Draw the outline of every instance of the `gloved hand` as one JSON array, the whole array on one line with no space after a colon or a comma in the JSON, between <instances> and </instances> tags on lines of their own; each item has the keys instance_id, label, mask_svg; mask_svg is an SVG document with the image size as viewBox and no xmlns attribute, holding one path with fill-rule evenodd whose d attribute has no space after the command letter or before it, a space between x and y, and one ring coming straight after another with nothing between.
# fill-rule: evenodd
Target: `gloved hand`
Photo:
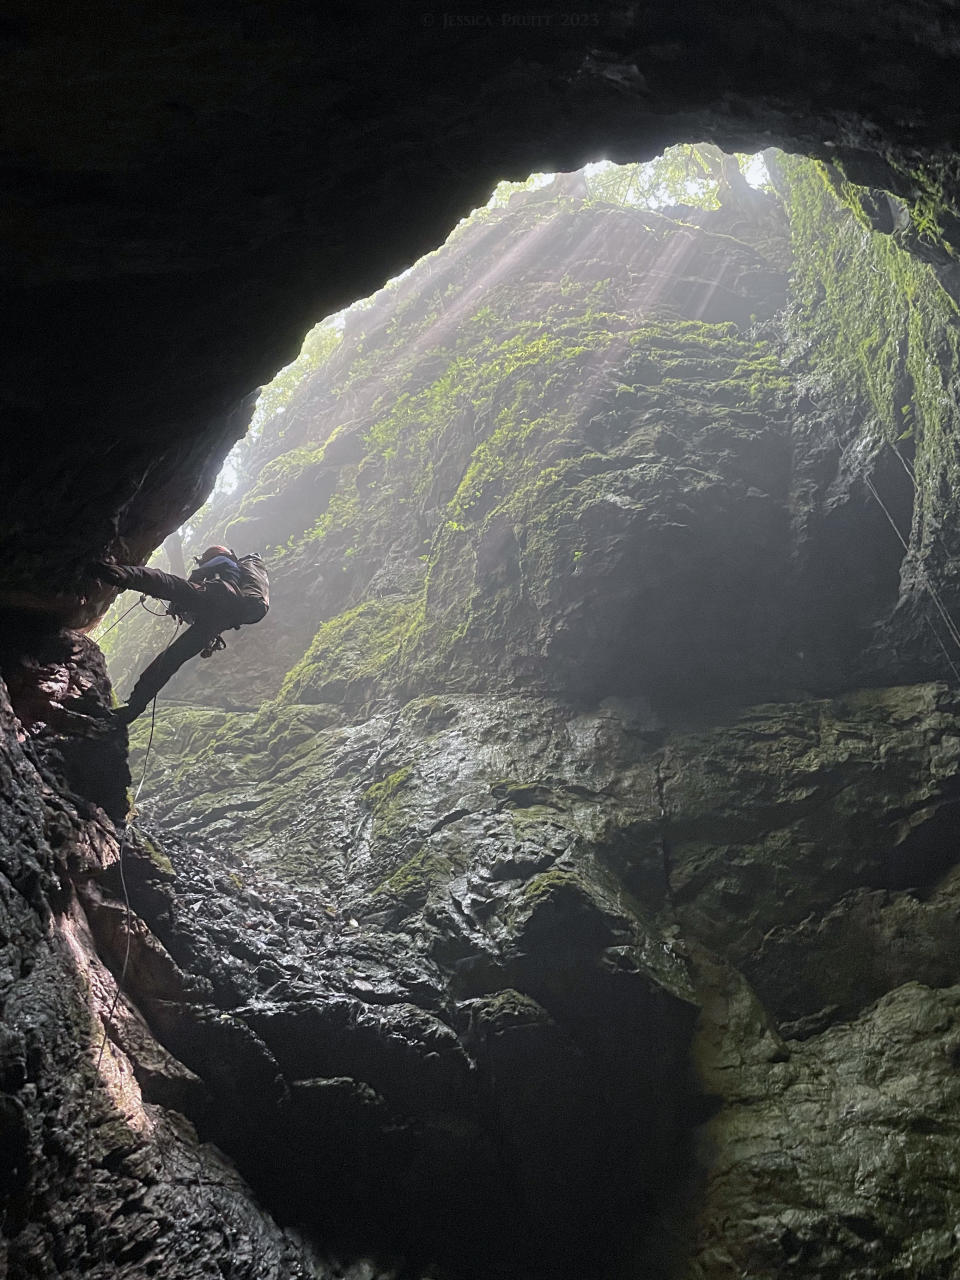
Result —
<instances>
[{"instance_id":1,"label":"gloved hand","mask_svg":"<svg viewBox=\"0 0 960 1280\"><path fill-rule=\"evenodd\" d=\"M106 562L93 562L89 567L90 574L99 581L121 587L125 586L127 578L127 572L124 567Z\"/></svg>"}]
</instances>

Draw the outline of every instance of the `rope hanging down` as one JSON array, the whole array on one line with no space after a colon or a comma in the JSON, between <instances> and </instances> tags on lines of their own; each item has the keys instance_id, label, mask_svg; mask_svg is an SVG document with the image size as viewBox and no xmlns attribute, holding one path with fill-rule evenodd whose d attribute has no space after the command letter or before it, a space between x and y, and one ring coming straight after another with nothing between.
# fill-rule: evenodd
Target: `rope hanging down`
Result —
<instances>
[{"instance_id":1,"label":"rope hanging down","mask_svg":"<svg viewBox=\"0 0 960 1280\"><path fill-rule=\"evenodd\" d=\"M918 580L927 592L951 639L960 653L960 630L948 612L925 566L921 562L918 567ZM909 547L894 519L869 476L864 475L865 484L879 506L905 552L909 556ZM956 679L960 684L960 670L948 651L943 639L927 613L924 618ZM909 478L914 491L915 500L921 496L914 471L897 448L895 442L882 437L882 442L890 446ZM833 436L840 455L844 453L845 447L834 427ZM821 409L820 405L813 401L815 409Z\"/></svg>"},{"instance_id":2,"label":"rope hanging down","mask_svg":"<svg viewBox=\"0 0 960 1280\"><path fill-rule=\"evenodd\" d=\"M168 614L168 611L158 612L151 609L146 605L147 596L143 594L103 632L93 637L98 644L134 610L139 606L152 616L158 617L173 616Z\"/></svg>"},{"instance_id":3,"label":"rope hanging down","mask_svg":"<svg viewBox=\"0 0 960 1280\"><path fill-rule=\"evenodd\" d=\"M944 622L952 639L960 650L960 629L944 606L942 598L931 580L925 566L921 565L920 572L923 582ZM914 491L915 499L921 498L920 492L915 473L896 446L896 442L888 441L890 446L910 480Z\"/></svg>"},{"instance_id":4,"label":"rope hanging down","mask_svg":"<svg viewBox=\"0 0 960 1280\"><path fill-rule=\"evenodd\" d=\"M129 965L132 933L131 926L132 911L124 866L124 852L129 832L136 814L136 807L146 779L155 731L157 695L152 700L150 730L144 756L141 777L134 795L128 819L124 823L118 847L118 866L125 911L125 944L123 961L109 1008L103 1020L103 1034L100 1043L95 1066L95 1077L99 1077L108 1037L108 1029L123 990ZM90 1150L92 1123L92 1108L94 1093L93 1088L88 1092L85 1112L85 1162L90 1198L89 1219L93 1221L93 1200L94 1188ZM194 1153L198 1168L192 1179L195 1185L223 1186L227 1185L204 1178L202 1166L198 1156ZM112 624L110 630L125 618L139 604L146 608L142 597ZM179 632L183 620L174 616L175 623L174 634L165 648L170 647ZM166 1170L167 1163L162 1144L158 1143L157 1149L162 1164ZM106 1263L105 1243L102 1236L99 1243L102 1263ZM154 613L153 616L167 616Z\"/></svg>"},{"instance_id":5,"label":"rope hanging down","mask_svg":"<svg viewBox=\"0 0 960 1280\"><path fill-rule=\"evenodd\" d=\"M113 1018L125 981L129 965L131 946L131 920L132 912L124 865L124 849L135 812L135 807L145 781L155 725L156 696L152 704L150 735L145 753L141 778L134 796L130 817L125 821L118 846L118 867L124 906L124 922L125 944L120 974L116 981L114 994L106 1015L102 1018L103 1030L95 1065L95 1078L99 1078L108 1037L108 1028ZM87 1095L85 1123L85 1162L89 1190L92 1198L93 1186L90 1145L91 1140L93 1089ZM101 1239L101 1253L103 1244Z\"/></svg>"},{"instance_id":6,"label":"rope hanging down","mask_svg":"<svg viewBox=\"0 0 960 1280\"><path fill-rule=\"evenodd\" d=\"M918 579L927 592L951 639L960 653L960 630L949 613L925 566L921 562L918 566ZM905 554L909 556L909 546L870 477L865 475L864 479L866 486L876 501L901 545ZM924 617L956 680L960 684L960 670L948 650L943 640L929 616L925 613ZM916 499L920 495L919 487L913 471L892 441L886 441L896 455L911 481Z\"/></svg>"},{"instance_id":7,"label":"rope hanging down","mask_svg":"<svg viewBox=\"0 0 960 1280\"><path fill-rule=\"evenodd\" d=\"M124 851L136 811L136 806L145 782L154 736L157 698L156 694L152 700L150 730L145 751L140 781L134 794L129 816L124 822L118 846L118 867L124 906L124 923L125 943L123 959L119 976L116 981L114 994L107 1012L103 1019L103 1030L95 1065L95 1076L99 1078L108 1037L108 1028L115 1012L124 986L129 966L132 933L131 926L132 913L124 863ZM90 1148L93 1090L87 1096L85 1123L85 1163L91 1196L93 1192L93 1186ZM142 597L112 624L110 631L138 605L142 605L146 597ZM165 648L169 648L179 631L181 621L177 618L174 634Z\"/></svg>"}]
</instances>

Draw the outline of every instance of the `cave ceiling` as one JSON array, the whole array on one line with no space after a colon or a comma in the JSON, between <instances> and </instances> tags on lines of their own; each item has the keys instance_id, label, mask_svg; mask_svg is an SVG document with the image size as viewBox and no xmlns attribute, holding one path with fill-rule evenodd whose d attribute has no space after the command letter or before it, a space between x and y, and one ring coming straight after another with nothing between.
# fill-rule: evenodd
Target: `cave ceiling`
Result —
<instances>
[{"instance_id":1,"label":"cave ceiling","mask_svg":"<svg viewBox=\"0 0 960 1280\"><path fill-rule=\"evenodd\" d=\"M1 161L5 179L4 328L3 599L78 621L79 569L96 554L144 555L201 503L227 450L245 428L256 388L294 355L309 324L374 289L441 241L461 215L486 199L497 179L577 167L594 158L645 159L672 142L705 138L738 151L776 145L836 159L854 181L895 190L909 200L937 190L944 253L957 236L949 156L956 133L960 44L955 5L944 0L787 0L734 3L544 5L508 12L435 4L320 6L304 2L146 5L115 1L94 7L11 5L0 25Z\"/></svg>"}]
</instances>

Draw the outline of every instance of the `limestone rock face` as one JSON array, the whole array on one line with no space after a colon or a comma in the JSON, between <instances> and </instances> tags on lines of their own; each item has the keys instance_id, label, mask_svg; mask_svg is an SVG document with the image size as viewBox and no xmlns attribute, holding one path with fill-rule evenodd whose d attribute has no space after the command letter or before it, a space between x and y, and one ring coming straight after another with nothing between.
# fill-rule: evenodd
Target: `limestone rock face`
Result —
<instances>
[{"instance_id":1,"label":"limestone rock face","mask_svg":"<svg viewBox=\"0 0 960 1280\"><path fill-rule=\"evenodd\" d=\"M124 985L139 1020L121 1041L148 1105L226 1155L263 1211L295 1234L297 1264L434 1276L916 1277L952 1273L956 1104L952 1081L958 986L956 808L960 792L960 717L943 620L926 585L940 565L953 492L926 479L949 469L933 384L949 380L950 304L931 270L861 228L817 171L782 160L777 199L667 216L592 206L547 188L475 219L402 280L346 316L343 331L241 460L238 490L205 511L192 537L261 546L271 567L273 609L265 622L228 639L229 653L184 670L133 735L132 774L148 778L139 808L160 868L139 836L125 864L134 926ZM65 890L116 973L127 933L118 875L113 869ZM139 617L110 634L110 664L122 690L170 626ZM843 333L825 324L800 251L815 224L840 272L828 301ZM860 315L885 317L875 345L900 361L860 359ZM905 287L924 300L924 325L895 336L914 311L889 309ZM940 371L902 407L899 394L927 368ZM952 609L951 578L938 572L936 601Z\"/></svg>"},{"instance_id":2,"label":"limestone rock face","mask_svg":"<svg viewBox=\"0 0 960 1280\"><path fill-rule=\"evenodd\" d=\"M463 225L444 249L352 311L342 332L241 459L239 487L194 524L195 549L219 538L261 547L273 572L273 611L226 654L186 669L133 734L132 779L144 778L137 829L122 835L130 774L120 736L97 726L111 693L96 647L80 634L17 620L3 635L0 1132L5 1263L12 1276L204 1274L355 1279L855 1277L862 1280L953 1275L956 1268L957 804L960 744L952 616L957 330L942 219L917 254L917 214L950 167L907 173L899 139L928 123L939 80L896 80L902 106L867 94L890 147L861 154L846 116L842 169L781 160L777 196L655 215L593 206L564 180ZM150 427L184 402L206 417L229 406L230 358L203 398L204 333L222 311L212 301L157 354L141 340L156 328L130 329L123 368L155 397L138 439L114 433L115 404L55 519L27 534L17 581L34 583L58 535L57 519L82 525L73 553L144 550L196 500L238 417L200 437L186 417L158 453ZM599 83L606 105L572 131L571 148L614 117L635 127L648 73L625 59L626 19L549 94L579 103ZM826 130L848 97L830 90L842 58L843 23L823 8L810 26L838 41L822 50L825 111L786 123L800 74L784 75L776 112L784 131ZM137 616L105 644L119 687L169 635ZM895 30L921 47L939 31L937 10L873 12L878 63ZM264 324L304 260L264 272ZM260 232L286 203L251 213L251 234L235 252L267 260ZM199 256L164 296L172 307L221 256ZM197 360L174 393L163 371L196 341ZM678 53L658 26L655 58L684 67L685 19ZM38 419L51 412L51 390L35 379L24 392ZM255 342L235 307L233 338L217 350L239 354ZM854 189L850 177L899 190L906 203ZM136 259L155 286L163 253ZM63 616L78 616L67 565ZM174 202L157 200L158 237Z\"/></svg>"},{"instance_id":3,"label":"limestone rock face","mask_svg":"<svg viewBox=\"0 0 960 1280\"><path fill-rule=\"evenodd\" d=\"M299 1177L329 1141L327 1109L314 1111L296 1076L365 1082L404 1126L459 1123L453 1150L433 1152L433 1173L461 1162L509 1196L540 1256L510 1274L538 1274L559 1235L574 1275L590 1255L606 1275L663 1265L685 1275L683 1256L694 1243L691 1275L843 1274L896 1274L903 1258L953 1259L951 1180L957 1122L953 1097L958 902L950 817L958 783L958 709L942 687L918 686L752 711L701 731L665 731L635 703L611 703L589 714L537 699L415 698L399 714L345 727L313 719L317 732L283 759L241 753L256 732L250 723L217 732L218 713L167 712L159 758L167 758L179 734L217 734L217 753L202 764L202 794L159 772L158 830L180 830L193 852L176 858L178 910L192 912L187 961L216 976L217 1002L255 1030L290 1080ZM464 1208L435 1197L403 1163L407 1203L378 1190L377 1219L416 1220L422 1246L425 1212L456 1222ZM340 1121L350 1150L363 1134L364 1176L405 1156L387 1146L362 1094ZM479 1230L486 1249L509 1228L485 1221L477 1181L460 1233ZM211 847L233 869L194 888L201 849ZM599 1191L605 1208L599 1227L579 1215ZM509 1143L483 1160L490 1124ZM902 1204L902 1170L909 1165L913 1209ZM218 1140L242 1153L248 1133ZM303 731L316 713L303 708L294 723ZM522 1026L526 1052L507 1049Z\"/></svg>"},{"instance_id":4,"label":"limestone rock face","mask_svg":"<svg viewBox=\"0 0 960 1280\"><path fill-rule=\"evenodd\" d=\"M129 993L143 982L155 991L190 1001L198 998L146 926L135 920L126 963L124 909L111 893L105 902L97 883L103 878L117 888L118 832L86 778L85 797L66 787L62 758L49 758L40 742L26 740L4 689L0 703L0 756L4 795L4 871L0 904L0 1131L2 1138L3 1265L10 1277L178 1274L185 1277L209 1274L210 1257L227 1248L233 1275L274 1278L334 1274L314 1267L306 1252L267 1219L234 1169L214 1148L200 1144L184 1113L205 1094L205 1083L159 1045ZM103 685L102 661L92 643L80 637L50 666L64 685ZM162 878L139 837L131 836L124 855L137 865L144 894ZM121 781L125 773L123 755L117 746L102 767ZM117 977L125 970L126 994L117 993Z\"/></svg>"}]
</instances>

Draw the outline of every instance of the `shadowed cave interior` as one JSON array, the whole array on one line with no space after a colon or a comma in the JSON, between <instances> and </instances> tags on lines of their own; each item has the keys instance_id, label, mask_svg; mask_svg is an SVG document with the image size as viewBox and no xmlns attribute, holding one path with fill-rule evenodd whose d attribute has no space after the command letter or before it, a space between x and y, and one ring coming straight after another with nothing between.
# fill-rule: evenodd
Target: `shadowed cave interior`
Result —
<instances>
[{"instance_id":1,"label":"shadowed cave interior","mask_svg":"<svg viewBox=\"0 0 960 1280\"><path fill-rule=\"evenodd\" d=\"M957 1269L958 776L956 183L950 105L957 53L949 7L851 4L775 10L601 6L581 31L559 10L516 30L411 6L334 26L300 6L144 17L110 7L109 39L25 12L4 28L4 84L16 103L3 157L12 183L4 408L17 451L4 457L0 938L0 1254L10 1276L200 1276L444 1280L473 1277L950 1277ZM97 731L98 716L170 638L172 626L94 588L86 566L102 557L167 565L176 529L188 557L213 541L266 555L272 612L181 672L129 733ZM725 161L706 203L631 204L581 165L602 155L632 164L694 137L739 153L766 150L770 187L751 189ZM315 330L254 413L256 384L295 356L310 322L343 311ZM556 174L484 205L498 178ZM221 462L254 418L226 485L211 492Z\"/></svg>"}]
</instances>

